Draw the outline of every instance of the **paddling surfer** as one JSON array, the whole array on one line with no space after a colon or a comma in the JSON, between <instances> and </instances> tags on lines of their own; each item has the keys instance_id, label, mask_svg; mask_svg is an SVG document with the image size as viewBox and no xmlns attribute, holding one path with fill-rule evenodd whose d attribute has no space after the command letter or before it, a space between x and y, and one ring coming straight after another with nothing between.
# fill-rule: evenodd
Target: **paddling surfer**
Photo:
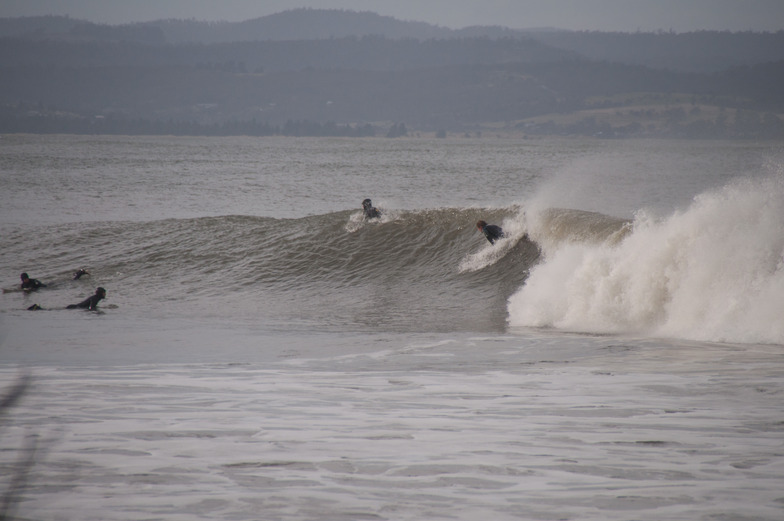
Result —
<instances>
[{"instance_id":1,"label":"paddling surfer","mask_svg":"<svg viewBox=\"0 0 784 521\"><path fill-rule=\"evenodd\" d=\"M38 290L40 288L47 287L39 280L30 278L27 273L22 273L20 277L21 277L21 290L27 292Z\"/></svg>"},{"instance_id":2,"label":"paddling surfer","mask_svg":"<svg viewBox=\"0 0 784 521\"><path fill-rule=\"evenodd\" d=\"M103 287L98 287L94 295L77 304L72 304L67 306L66 309L82 309L95 310L99 302L106 297L106 291Z\"/></svg>"},{"instance_id":3,"label":"paddling surfer","mask_svg":"<svg viewBox=\"0 0 784 521\"><path fill-rule=\"evenodd\" d=\"M362 201L362 206L364 213L366 219L378 218L381 216L381 212L376 208L372 204L371 199L367 198Z\"/></svg>"},{"instance_id":4,"label":"paddling surfer","mask_svg":"<svg viewBox=\"0 0 784 521\"><path fill-rule=\"evenodd\" d=\"M96 310L99 302L106 297L106 291L103 287L98 287L94 295L77 304L73 304L66 306L66 309L79 309ZM44 310L44 308L37 304L34 304L26 309L33 311L39 310Z\"/></svg>"}]
</instances>

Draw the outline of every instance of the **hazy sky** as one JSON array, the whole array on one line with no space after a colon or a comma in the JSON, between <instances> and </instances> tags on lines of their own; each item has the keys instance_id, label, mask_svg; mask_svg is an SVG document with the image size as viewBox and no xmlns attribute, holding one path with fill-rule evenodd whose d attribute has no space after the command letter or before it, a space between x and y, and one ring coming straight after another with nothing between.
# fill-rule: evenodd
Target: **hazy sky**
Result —
<instances>
[{"instance_id":1,"label":"hazy sky","mask_svg":"<svg viewBox=\"0 0 784 521\"><path fill-rule=\"evenodd\" d=\"M578 30L629 31L673 30L679 32L694 30L773 31L784 29L784 0L0 0L0 17L12 17L54 14L101 23L116 24L170 18L208 20L243 21L299 7L369 11L405 20L421 21L453 28L460 28L472 25L500 25L513 28L553 27Z\"/></svg>"}]
</instances>

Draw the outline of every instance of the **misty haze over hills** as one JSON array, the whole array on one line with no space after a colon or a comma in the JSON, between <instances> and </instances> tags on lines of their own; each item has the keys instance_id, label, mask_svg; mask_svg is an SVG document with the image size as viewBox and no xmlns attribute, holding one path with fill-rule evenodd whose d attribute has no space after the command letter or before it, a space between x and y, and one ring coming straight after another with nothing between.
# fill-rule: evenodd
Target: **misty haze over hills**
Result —
<instances>
[{"instance_id":1,"label":"misty haze over hills","mask_svg":"<svg viewBox=\"0 0 784 521\"><path fill-rule=\"evenodd\" d=\"M414 132L465 133L511 130L533 134L587 134L607 136L663 136L783 138L784 33L739 33L704 31L689 33L612 33L472 27L455 30L418 22L406 22L368 12L300 9L243 22L200 22L193 20L171 20L112 26L53 16L0 20L0 132L72 132L224 134L361 135Z\"/></svg>"},{"instance_id":2,"label":"misty haze over hills","mask_svg":"<svg viewBox=\"0 0 784 521\"><path fill-rule=\"evenodd\" d=\"M433 25L423 22L403 21L369 12L359 12L340 10L296 9L242 22L215 22L172 19L112 26L102 25L66 17L36 17L0 19L0 36L40 38L53 36L78 38L81 34L112 28L104 33L107 38L116 38L123 34L127 38L150 43L203 43L207 44L265 40L317 40L355 36L381 36L392 39L412 38L420 40L483 36L499 37L520 35L520 31L499 27L471 27L457 30Z\"/></svg>"}]
</instances>

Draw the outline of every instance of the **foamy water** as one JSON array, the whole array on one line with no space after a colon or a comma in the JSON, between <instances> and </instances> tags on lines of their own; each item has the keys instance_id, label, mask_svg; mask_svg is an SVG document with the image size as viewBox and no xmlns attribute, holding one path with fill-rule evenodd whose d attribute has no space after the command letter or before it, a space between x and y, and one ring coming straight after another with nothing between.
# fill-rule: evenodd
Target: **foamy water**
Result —
<instances>
[{"instance_id":1,"label":"foamy water","mask_svg":"<svg viewBox=\"0 0 784 521\"><path fill-rule=\"evenodd\" d=\"M397 345L384 350L268 364L214 364L96 368L37 368L33 392L4 431L4 446L22 446L26 436L38 435L41 448L21 510L34 519L414 519L660 519L731 518L775 519L781 515L782 438L781 369L779 349L673 345L544 335L504 339L467 338L458 341Z\"/></svg>"},{"instance_id":2,"label":"foamy water","mask_svg":"<svg viewBox=\"0 0 784 521\"><path fill-rule=\"evenodd\" d=\"M581 331L608 332L641 332L645 334L710 341L784 344L784 267L784 177L778 175L770 178L737 181L719 189L699 194L688 208L658 219L641 211L631 224L631 230L621 239L605 234L579 240L569 239L555 243L545 220L532 220L531 237L545 245L545 261L535 267L525 285L510 299L509 320L512 325L548 326Z\"/></svg>"}]
</instances>

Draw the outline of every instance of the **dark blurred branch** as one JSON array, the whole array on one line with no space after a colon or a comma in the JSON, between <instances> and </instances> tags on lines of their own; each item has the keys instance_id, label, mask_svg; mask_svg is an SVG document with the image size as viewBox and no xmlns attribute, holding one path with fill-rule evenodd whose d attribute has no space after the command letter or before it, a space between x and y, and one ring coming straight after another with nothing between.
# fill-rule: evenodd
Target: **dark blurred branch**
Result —
<instances>
[{"instance_id":1,"label":"dark blurred branch","mask_svg":"<svg viewBox=\"0 0 784 521\"><path fill-rule=\"evenodd\" d=\"M17 383L0 399L0 415L4 413L9 409L14 406L19 399L23 396L28 388L31 384L33 378L28 374L21 377Z\"/></svg>"},{"instance_id":2,"label":"dark blurred branch","mask_svg":"<svg viewBox=\"0 0 784 521\"><path fill-rule=\"evenodd\" d=\"M39 445L39 441L37 436L30 436L27 440L20 459L16 464L11 480L0 502L0 521L5 521L14 519L13 512L14 508L21 497L27 485L30 472L35 463Z\"/></svg>"},{"instance_id":3,"label":"dark blurred branch","mask_svg":"<svg viewBox=\"0 0 784 521\"><path fill-rule=\"evenodd\" d=\"M27 440L19 458L12 471L7 488L0 499L0 521L5 521L13 518L13 511L27 484L30 472L34 464L39 451L39 441L37 436L30 436ZM25 375L0 398L0 419L9 412L11 408L15 406L25 394L31 385L33 378L29 375Z\"/></svg>"}]
</instances>

